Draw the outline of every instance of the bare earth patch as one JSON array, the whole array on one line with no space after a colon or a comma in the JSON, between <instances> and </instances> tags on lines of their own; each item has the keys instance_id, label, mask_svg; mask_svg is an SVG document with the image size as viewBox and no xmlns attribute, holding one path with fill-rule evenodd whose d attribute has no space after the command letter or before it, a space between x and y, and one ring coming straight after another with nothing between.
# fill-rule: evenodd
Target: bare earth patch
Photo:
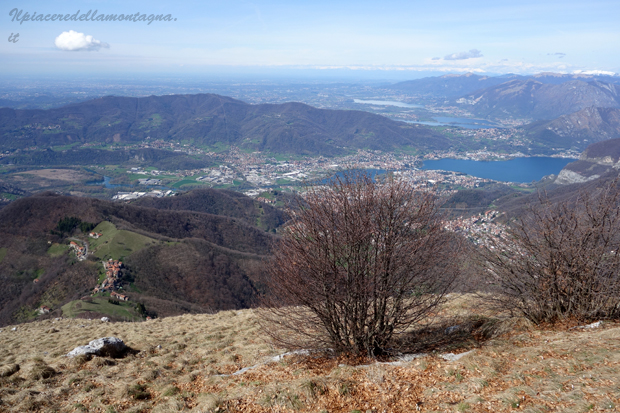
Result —
<instances>
[{"instance_id":1,"label":"bare earth patch","mask_svg":"<svg viewBox=\"0 0 620 413\"><path fill-rule=\"evenodd\" d=\"M435 340L429 355L398 363L386 363L392 360L343 360L320 355L291 355L274 362L269 360L288 350L273 347L261 331L254 310L220 312L213 315L191 315L133 323L104 323L98 320L70 319L50 320L1 328L0 336L0 411L15 412L33 411L102 412L347 412L502 412L506 411L547 412L620 411L620 325L608 322L598 329L568 329L540 330L524 323L510 322L511 329L496 328L499 335L485 338L455 334L453 339ZM114 359L100 357L68 359L64 355L77 346L104 336L117 336L136 351L124 358ZM447 307L444 316L452 320L463 310L477 307L473 296L466 296ZM458 354L471 351L456 361L447 361L441 356L448 351ZM243 367L253 367L242 374L230 375ZM444 327L446 319L439 315L435 321ZM441 335L445 329L426 326Z\"/></svg>"},{"instance_id":2,"label":"bare earth patch","mask_svg":"<svg viewBox=\"0 0 620 413\"><path fill-rule=\"evenodd\" d=\"M71 169L42 169L38 170L34 170L22 172L24 174L33 175L37 177L52 180L72 181L76 182L83 179L87 178L89 176L87 174Z\"/></svg>"}]
</instances>

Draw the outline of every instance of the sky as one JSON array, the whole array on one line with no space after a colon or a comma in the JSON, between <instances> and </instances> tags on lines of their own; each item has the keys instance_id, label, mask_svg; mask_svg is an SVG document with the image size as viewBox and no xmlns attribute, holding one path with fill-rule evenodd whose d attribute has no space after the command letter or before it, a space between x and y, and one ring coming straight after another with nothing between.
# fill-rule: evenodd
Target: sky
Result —
<instances>
[{"instance_id":1,"label":"sky","mask_svg":"<svg viewBox=\"0 0 620 413\"><path fill-rule=\"evenodd\" d=\"M99 0L65 1L0 0L0 30L5 38L0 44L0 75L88 75L121 76L125 74L169 74L181 76L209 73L347 73L353 76L375 76L389 78L417 78L423 75L470 72L493 75L510 73L527 74L542 72L603 72L620 73L620 26L617 22L620 6L619 0L585 1L506 0L480 1L425 0L391 1L340 0L288 1L165 1ZM131 15L136 21L79 21L80 16L96 9L98 15ZM69 17L68 21L50 21L54 13ZM36 15L49 15L48 21L37 21ZM152 16L161 16L161 20L147 21ZM23 20L27 12L35 21Z\"/></svg>"}]
</instances>

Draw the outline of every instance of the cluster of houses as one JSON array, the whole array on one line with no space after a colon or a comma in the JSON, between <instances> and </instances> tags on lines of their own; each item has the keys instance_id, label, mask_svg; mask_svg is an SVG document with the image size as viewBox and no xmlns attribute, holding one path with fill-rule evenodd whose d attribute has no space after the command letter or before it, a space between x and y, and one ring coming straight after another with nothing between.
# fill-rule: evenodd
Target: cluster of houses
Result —
<instances>
[{"instance_id":1,"label":"cluster of houses","mask_svg":"<svg viewBox=\"0 0 620 413\"><path fill-rule=\"evenodd\" d=\"M89 235L89 237L96 239L97 239L103 235L104 234L100 233L90 232Z\"/></svg>"},{"instance_id":2,"label":"cluster of houses","mask_svg":"<svg viewBox=\"0 0 620 413\"><path fill-rule=\"evenodd\" d=\"M120 287L120 280L122 276L123 263L119 260L110 259L106 261L102 261L106 277L100 286L95 287L92 294L109 291L111 298L121 301L129 301L129 297L114 291ZM70 244L71 248L75 249L79 259L82 254L85 248L72 241ZM43 305L36 310L40 314L46 314L52 311L50 307ZM95 235L100 236L103 234L89 233L90 236ZM35 283L39 281L38 279L34 279ZM89 297L83 297L83 301Z\"/></svg>"},{"instance_id":3,"label":"cluster of houses","mask_svg":"<svg viewBox=\"0 0 620 413\"><path fill-rule=\"evenodd\" d=\"M43 314L50 313L51 312L51 308L47 306L43 305L40 307L39 307L38 312L39 314Z\"/></svg>"},{"instance_id":4,"label":"cluster of houses","mask_svg":"<svg viewBox=\"0 0 620 413\"><path fill-rule=\"evenodd\" d=\"M100 292L106 291L110 291L112 295L116 289L118 289L120 281L122 274L123 263L119 260L110 259L102 262L105 272L106 277L100 286L94 287L93 294ZM126 298L121 300L126 301Z\"/></svg>"},{"instance_id":5,"label":"cluster of houses","mask_svg":"<svg viewBox=\"0 0 620 413\"><path fill-rule=\"evenodd\" d=\"M110 294L110 297L114 298L121 301L127 301L129 300L128 296L112 291Z\"/></svg>"},{"instance_id":6,"label":"cluster of houses","mask_svg":"<svg viewBox=\"0 0 620 413\"><path fill-rule=\"evenodd\" d=\"M75 251L77 258L81 261L86 259L86 255L87 251L86 247L79 244L73 241L71 241L69 245L70 245L70 249L72 249Z\"/></svg>"},{"instance_id":7,"label":"cluster of houses","mask_svg":"<svg viewBox=\"0 0 620 413\"><path fill-rule=\"evenodd\" d=\"M448 230L464 234L467 237L476 245L486 245L493 249L493 245L489 242L493 238L501 237L505 232L505 225L494 221L500 214L498 211L490 210L482 214L466 218L461 217L451 221L444 222L444 228Z\"/></svg>"},{"instance_id":8,"label":"cluster of houses","mask_svg":"<svg viewBox=\"0 0 620 413\"><path fill-rule=\"evenodd\" d=\"M269 204L275 204L276 202L276 200L274 199L270 199L263 197L257 197L256 199L257 201Z\"/></svg>"}]
</instances>

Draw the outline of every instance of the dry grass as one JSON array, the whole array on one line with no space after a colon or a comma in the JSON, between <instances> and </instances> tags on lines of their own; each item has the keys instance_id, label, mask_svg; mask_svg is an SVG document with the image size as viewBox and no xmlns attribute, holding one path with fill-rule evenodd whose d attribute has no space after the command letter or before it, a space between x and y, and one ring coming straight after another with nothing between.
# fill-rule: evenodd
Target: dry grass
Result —
<instances>
[{"instance_id":1,"label":"dry grass","mask_svg":"<svg viewBox=\"0 0 620 413\"><path fill-rule=\"evenodd\" d=\"M435 319L436 324L408 337L421 341L416 347L431 351L428 356L396 364L336 359L319 356L289 356L278 362L263 364L240 375L221 376L265 361L287 350L272 347L261 333L254 310L230 311L212 315L192 315L135 323L104 323L93 320L51 320L17 326L16 332L4 327L0 333L0 411L117 412L322 412L411 412L489 412L510 411L547 412L620 411L620 326L606 323L601 329L539 330L524 323L510 323L489 319L492 315L479 307L472 296L458 296ZM62 356L77 346L103 336L118 336L136 351L125 358L115 359L101 357L69 359ZM439 354L449 351L462 352L474 349L471 353L454 362L445 361ZM458 332L446 333L446 326L457 320L463 328Z\"/></svg>"},{"instance_id":2,"label":"dry grass","mask_svg":"<svg viewBox=\"0 0 620 413\"><path fill-rule=\"evenodd\" d=\"M32 175L42 178L50 180L55 180L70 181L75 182L87 178L89 175L77 170L71 169L40 169L36 170L32 170L22 173Z\"/></svg>"}]
</instances>

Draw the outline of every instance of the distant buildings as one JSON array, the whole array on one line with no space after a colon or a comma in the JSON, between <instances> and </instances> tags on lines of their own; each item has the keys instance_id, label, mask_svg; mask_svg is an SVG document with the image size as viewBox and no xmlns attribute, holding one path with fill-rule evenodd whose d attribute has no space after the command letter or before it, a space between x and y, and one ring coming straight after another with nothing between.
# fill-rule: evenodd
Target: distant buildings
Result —
<instances>
[{"instance_id":1,"label":"distant buildings","mask_svg":"<svg viewBox=\"0 0 620 413\"><path fill-rule=\"evenodd\" d=\"M45 314L50 312L51 310L51 308L47 306L42 306L38 309L38 313L41 314Z\"/></svg>"},{"instance_id":2,"label":"distant buildings","mask_svg":"<svg viewBox=\"0 0 620 413\"><path fill-rule=\"evenodd\" d=\"M86 259L87 250L86 246L79 245L79 244L73 241L71 241L69 245L70 249L74 250L79 261L80 260L81 261Z\"/></svg>"},{"instance_id":3,"label":"distant buildings","mask_svg":"<svg viewBox=\"0 0 620 413\"><path fill-rule=\"evenodd\" d=\"M138 181L140 185L161 185L163 180L151 178L147 178L145 179L139 179Z\"/></svg>"},{"instance_id":4,"label":"distant buildings","mask_svg":"<svg viewBox=\"0 0 620 413\"><path fill-rule=\"evenodd\" d=\"M124 267L122 261L110 259L106 261L102 261L105 273L105 278L101 284L94 288L93 294L100 292L109 291L113 293L115 290L119 288L120 281L122 277L122 270Z\"/></svg>"},{"instance_id":5,"label":"distant buildings","mask_svg":"<svg viewBox=\"0 0 620 413\"><path fill-rule=\"evenodd\" d=\"M119 192L113 196L112 200L119 200L124 201L136 199L143 197L154 197L158 198L175 195L175 192L171 190L153 190L149 192Z\"/></svg>"}]
</instances>

